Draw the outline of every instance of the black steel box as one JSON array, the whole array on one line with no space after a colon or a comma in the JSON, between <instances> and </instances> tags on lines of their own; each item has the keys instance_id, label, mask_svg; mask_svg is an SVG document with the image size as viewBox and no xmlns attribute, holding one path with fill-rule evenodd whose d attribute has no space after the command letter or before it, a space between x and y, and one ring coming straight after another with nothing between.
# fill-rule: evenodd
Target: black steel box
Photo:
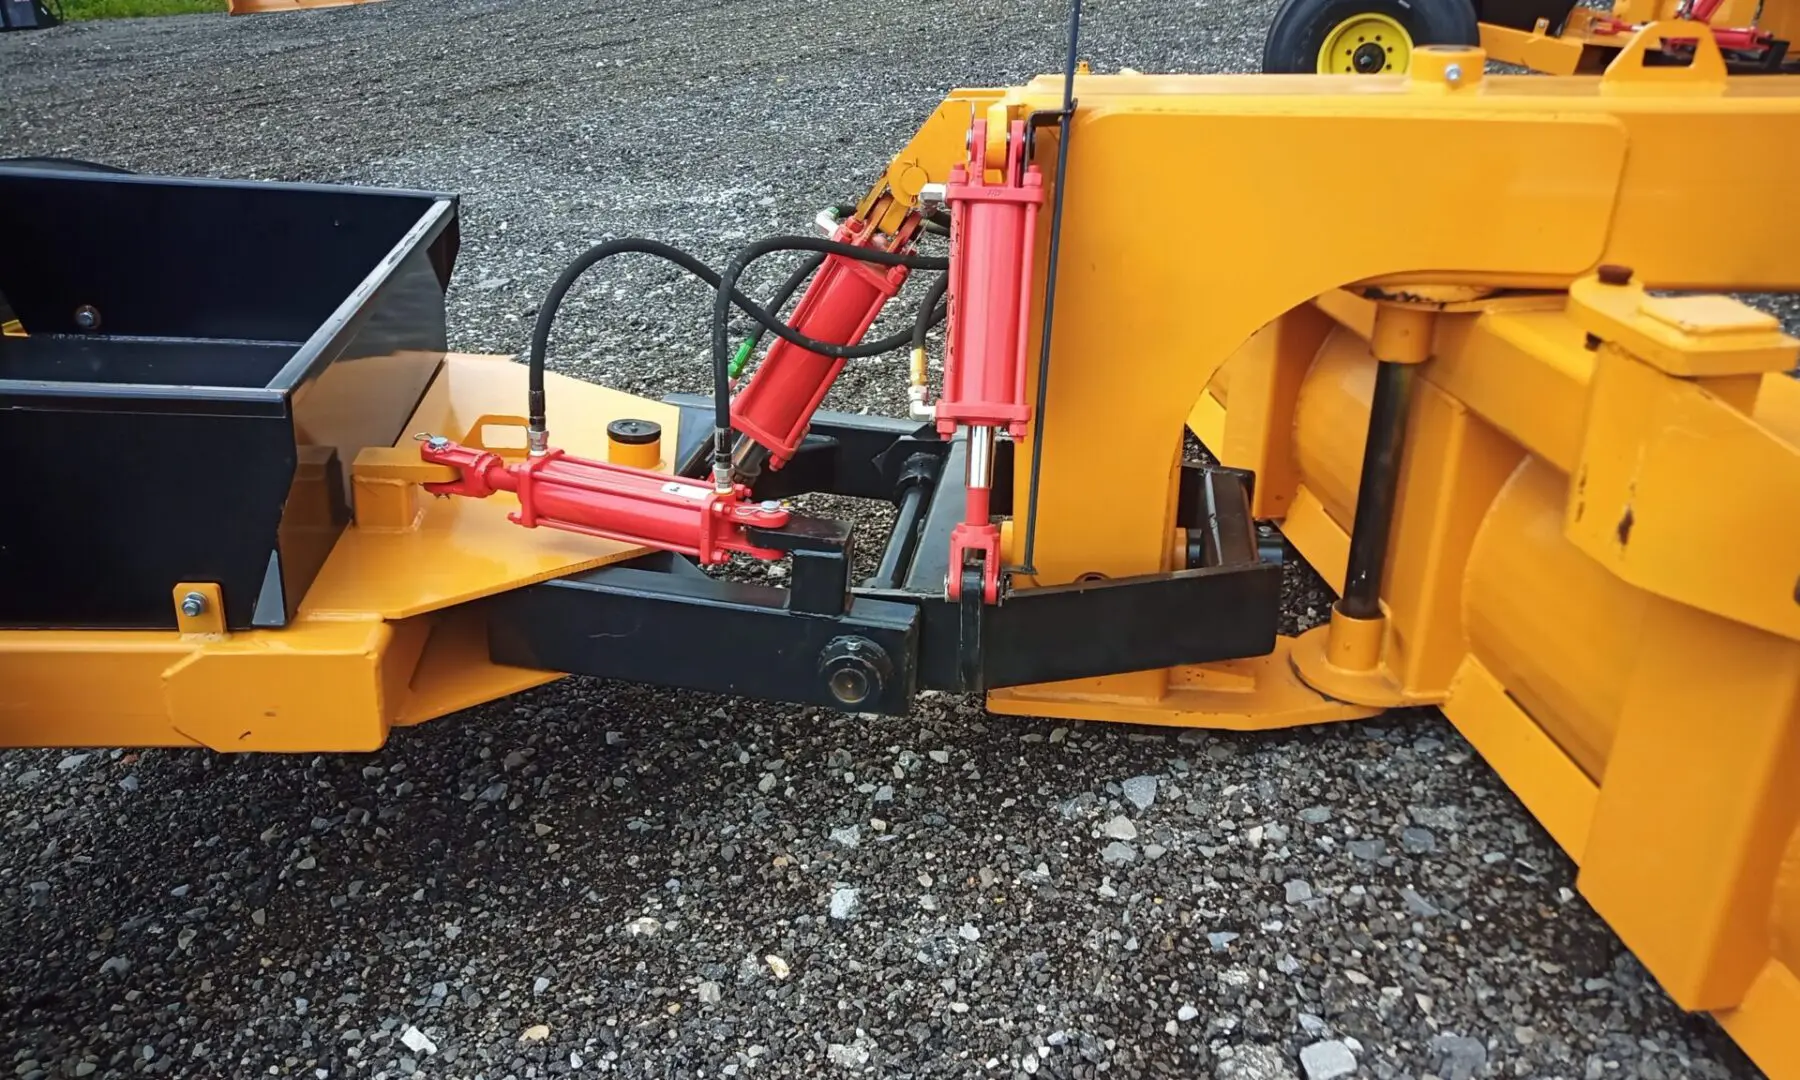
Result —
<instances>
[{"instance_id":1,"label":"black steel box","mask_svg":"<svg viewBox=\"0 0 1800 1080\"><path fill-rule=\"evenodd\" d=\"M348 520L348 467L361 447L394 443L442 361L446 348L445 292L458 248L457 199L426 192L158 177L0 165L0 307L18 321L0 339L0 457L7 477L0 507L0 627L173 628L178 582L217 582L233 629L285 625Z\"/></svg>"}]
</instances>

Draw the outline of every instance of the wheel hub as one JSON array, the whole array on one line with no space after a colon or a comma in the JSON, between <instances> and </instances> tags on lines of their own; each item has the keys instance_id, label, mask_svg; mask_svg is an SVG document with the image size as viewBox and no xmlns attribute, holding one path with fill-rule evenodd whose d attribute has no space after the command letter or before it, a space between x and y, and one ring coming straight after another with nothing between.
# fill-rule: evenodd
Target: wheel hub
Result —
<instances>
[{"instance_id":1,"label":"wheel hub","mask_svg":"<svg viewBox=\"0 0 1800 1080\"><path fill-rule=\"evenodd\" d=\"M1375 12L1365 12L1347 17L1330 29L1320 47L1317 60L1317 72L1324 74L1392 74L1406 72L1413 44L1410 33L1393 17Z\"/></svg>"}]
</instances>

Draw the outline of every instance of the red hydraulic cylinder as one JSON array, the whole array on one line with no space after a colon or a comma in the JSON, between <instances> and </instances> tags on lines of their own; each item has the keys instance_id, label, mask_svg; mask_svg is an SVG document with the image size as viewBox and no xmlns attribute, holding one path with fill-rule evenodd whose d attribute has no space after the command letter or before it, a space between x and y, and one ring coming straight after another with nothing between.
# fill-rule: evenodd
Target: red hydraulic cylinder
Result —
<instances>
[{"instance_id":1,"label":"red hydraulic cylinder","mask_svg":"<svg viewBox=\"0 0 1800 1080\"><path fill-rule=\"evenodd\" d=\"M508 517L520 526L556 528L693 556L706 565L724 562L733 551L768 559L782 558L782 552L755 546L744 531L749 527L779 528L787 524L790 512L776 504L748 502L749 491L741 487L729 494L664 474L568 456L560 450L511 462L491 451L469 448L443 438L431 438L421 445L422 460L458 469L458 480L422 485L433 494L484 498L498 491L516 492L520 508Z\"/></svg>"},{"instance_id":2,"label":"red hydraulic cylinder","mask_svg":"<svg viewBox=\"0 0 1800 1080\"><path fill-rule=\"evenodd\" d=\"M769 466L777 470L796 453L813 416L846 361L813 353L778 337L732 404L732 427L770 452ZM827 256L794 313L790 326L810 338L834 344L857 344L907 278L907 267L880 267L832 253ZM839 228L833 240L866 246L873 243L874 229L854 218ZM905 244L905 233L895 244L896 251Z\"/></svg>"},{"instance_id":3,"label":"red hydraulic cylinder","mask_svg":"<svg viewBox=\"0 0 1800 1080\"><path fill-rule=\"evenodd\" d=\"M1004 170L998 183L988 183L986 171L987 120L977 118L972 125L969 162L954 167L945 190L952 216L950 294L953 302L947 339L943 390L935 409L938 432L949 438L960 426L969 432L965 517L952 531L947 595L961 599L963 572L970 555L981 554L982 600L997 603L1001 560L998 527L991 521L990 505L996 432L1004 430L1015 439L1023 436L1032 413L1024 395L1036 220L1044 198L1041 172L1025 160L1025 123L1013 122L1009 127Z\"/></svg>"},{"instance_id":4,"label":"red hydraulic cylinder","mask_svg":"<svg viewBox=\"0 0 1800 1080\"><path fill-rule=\"evenodd\" d=\"M973 122L970 162L953 167L946 191L952 219L950 295L955 299L955 313L947 333L943 388L935 413L940 434L950 437L958 425L1004 427L1013 438L1023 437L1031 409L1025 402L1025 379L1032 262L1037 213L1045 198L1040 170L1023 162L1025 123L1011 124L1005 171L999 184L988 184L983 173L987 121L978 119Z\"/></svg>"}]
</instances>

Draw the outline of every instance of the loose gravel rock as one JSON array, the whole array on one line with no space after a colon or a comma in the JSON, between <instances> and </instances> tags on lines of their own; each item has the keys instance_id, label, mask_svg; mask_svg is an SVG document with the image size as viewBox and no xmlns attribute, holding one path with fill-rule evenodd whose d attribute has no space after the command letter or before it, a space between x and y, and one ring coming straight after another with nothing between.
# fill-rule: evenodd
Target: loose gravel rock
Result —
<instances>
[{"instance_id":1,"label":"loose gravel rock","mask_svg":"<svg viewBox=\"0 0 1800 1080\"><path fill-rule=\"evenodd\" d=\"M1123 798L1140 812L1149 809L1155 799L1158 787L1158 778L1154 776L1137 776L1124 781L1121 786Z\"/></svg>"},{"instance_id":2,"label":"loose gravel rock","mask_svg":"<svg viewBox=\"0 0 1800 1080\"><path fill-rule=\"evenodd\" d=\"M1710 1020L1681 1015L1572 890L1571 864L1437 713L1409 710L1361 724L1262 734L1163 731L989 717L972 701L935 694L904 719L860 717L575 679L395 735L377 754L233 758L183 751L19 752L0 757L0 898L10 905L0 965L5 1058L18 1075L426 1077L911 1075L1293 1078L1309 1045L1352 1046L1360 1076L1445 1075L1486 1048L1472 1076L1755 1077ZM80 155L147 171L431 188L463 195L463 247L450 299L452 345L477 352L523 349L538 299L567 259L603 236L649 234L718 264L752 236L805 229L818 207L857 196L950 87L1019 81L1061 61L1061 3L930 0L905 5L528 0L390 0L302 14L91 23L0 37L0 153ZM681 276L642 260L600 271L571 296L550 353L556 369L638 394L705 389L703 294ZM1083 52L1100 69L1251 71L1273 0L1093 0ZM905 409L903 357L852 363L827 404L890 413ZM1322 619L1330 596L1297 569L1285 590L1289 628ZM766 290L786 269L772 258L750 287ZM1144 852L1101 828L1121 817Z\"/></svg>"},{"instance_id":3,"label":"loose gravel rock","mask_svg":"<svg viewBox=\"0 0 1800 1080\"><path fill-rule=\"evenodd\" d=\"M1352 1051L1343 1041L1329 1040L1308 1045L1301 1052L1301 1062L1306 1080L1341 1080L1354 1074L1357 1069L1356 1059Z\"/></svg>"}]
</instances>

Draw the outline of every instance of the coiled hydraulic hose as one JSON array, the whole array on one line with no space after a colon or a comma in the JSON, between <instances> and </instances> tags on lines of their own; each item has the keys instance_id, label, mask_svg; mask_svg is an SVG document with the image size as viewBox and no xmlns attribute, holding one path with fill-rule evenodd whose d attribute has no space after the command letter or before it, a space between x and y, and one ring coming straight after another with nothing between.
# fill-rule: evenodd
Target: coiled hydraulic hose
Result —
<instances>
[{"instance_id":1,"label":"coiled hydraulic hose","mask_svg":"<svg viewBox=\"0 0 1800 1080\"><path fill-rule=\"evenodd\" d=\"M712 325L712 352L715 390L714 481L723 488L731 483L731 431L729 385L728 319L731 302L741 302L735 286L745 269L758 258L779 251L807 251L844 256L879 265L947 271L950 261L944 257L909 255L810 236L777 236L751 243L736 254L721 275L714 302ZM910 330L857 346L832 344L807 338L776 322L767 328L802 348L827 357L849 359L874 356L911 343L913 335ZM760 321L768 314L758 311L750 313Z\"/></svg>"},{"instance_id":2,"label":"coiled hydraulic hose","mask_svg":"<svg viewBox=\"0 0 1800 1080\"><path fill-rule=\"evenodd\" d=\"M549 336L562 303L571 287L585 272L606 259L619 254L650 254L675 264L706 283L767 330L801 348L827 355L857 358L878 355L908 345L911 335L906 330L855 348L818 341L791 328L735 288L736 275L728 295L721 287L723 278L693 255L665 243L645 238L626 237L596 244L567 265L548 291L537 315L528 355L528 445L534 454L547 450L545 371ZM729 429L730 377L725 365L714 364L714 399ZM806 279L799 271L807 268L805 263L788 279L795 289ZM867 249L839 244L852 254L863 255ZM821 250L820 261L830 252ZM777 309L786 301L778 298ZM805 241L812 238L784 238Z\"/></svg>"}]
</instances>

